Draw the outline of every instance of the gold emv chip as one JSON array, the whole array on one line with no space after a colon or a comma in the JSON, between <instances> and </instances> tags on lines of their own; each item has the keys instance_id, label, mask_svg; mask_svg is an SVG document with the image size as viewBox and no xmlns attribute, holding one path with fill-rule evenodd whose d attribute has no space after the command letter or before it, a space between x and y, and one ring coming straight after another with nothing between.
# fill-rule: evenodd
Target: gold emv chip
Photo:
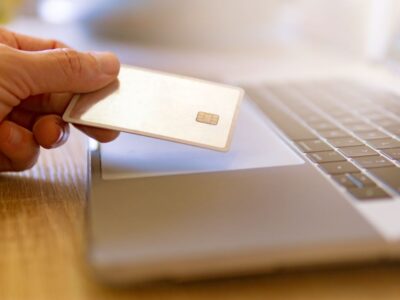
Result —
<instances>
[{"instance_id":1,"label":"gold emv chip","mask_svg":"<svg viewBox=\"0 0 400 300\"><path fill-rule=\"evenodd\" d=\"M197 122L203 123L211 125L217 125L219 120L219 115L205 112L198 112L196 119Z\"/></svg>"}]
</instances>

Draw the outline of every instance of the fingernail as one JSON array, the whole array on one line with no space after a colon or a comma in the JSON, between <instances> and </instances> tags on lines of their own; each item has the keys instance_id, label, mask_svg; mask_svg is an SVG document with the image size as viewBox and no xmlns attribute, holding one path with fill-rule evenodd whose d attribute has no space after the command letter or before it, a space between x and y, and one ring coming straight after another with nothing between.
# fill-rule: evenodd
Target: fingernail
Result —
<instances>
[{"instance_id":1,"label":"fingernail","mask_svg":"<svg viewBox=\"0 0 400 300\"><path fill-rule=\"evenodd\" d=\"M96 59L98 63L100 70L104 73L108 75L117 75L119 72L120 67L120 63L118 59L114 54L107 52L92 52L93 55Z\"/></svg>"},{"instance_id":2,"label":"fingernail","mask_svg":"<svg viewBox=\"0 0 400 300\"><path fill-rule=\"evenodd\" d=\"M57 140L54 144L54 146L56 146L62 142L64 138L64 131L61 127L60 129L59 136Z\"/></svg>"},{"instance_id":3,"label":"fingernail","mask_svg":"<svg viewBox=\"0 0 400 300\"><path fill-rule=\"evenodd\" d=\"M11 127L10 126L9 132L8 141L10 144L17 145L21 143L22 141L22 135L20 131L15 128Z\"/></svg>"},{"instance_id":4,"label":"fingernail","mask_svg":"<svg viewBox=\"0 0 400 300\"><path fill-rule=\"evenodd\" d=\"M64 144L68 138L68 130L64 130L64 128L62 127L60 127L60 131L59 136L57 140L52 146L52 148L56 148Z\"/></svg>"}]
</instances>

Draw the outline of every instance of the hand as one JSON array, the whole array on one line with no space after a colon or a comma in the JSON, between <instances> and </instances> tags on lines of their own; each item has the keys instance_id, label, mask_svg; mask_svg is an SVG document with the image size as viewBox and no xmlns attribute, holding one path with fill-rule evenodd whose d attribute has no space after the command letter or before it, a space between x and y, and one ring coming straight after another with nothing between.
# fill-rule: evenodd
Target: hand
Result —
<instances>
[{"instance_id":1,"label":"hand","mask_svg":"<svg viewBox=\"0 0 400 300\"><path fill-rule=\"evenodd\" d=\"M18 34L0 28L0 171L20 171L30 168L36 163L40 150L40 146L48 149L57 147L65 143L69 134L69 125L63 121L61 117L74 93L79 93L95 91L107 85L117 77L120 66L118 59L112 53L78 52L55 40L44 40ZM109 142L118 136L118 132L81 126L76 126L83 132L101 142Z\"/></svg>"}]
</instances>

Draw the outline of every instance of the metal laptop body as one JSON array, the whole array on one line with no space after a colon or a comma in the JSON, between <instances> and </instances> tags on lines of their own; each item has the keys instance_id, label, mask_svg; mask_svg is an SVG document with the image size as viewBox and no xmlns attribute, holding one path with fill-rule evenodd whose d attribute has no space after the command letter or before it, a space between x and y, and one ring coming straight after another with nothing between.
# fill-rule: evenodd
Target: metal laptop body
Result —
<instances>
[{"instance_id":1,"label":"metal laptop body","mask_svg":"<svg viewBox=\"0 0 400 300\"><path fill-rule=\"evenodd\" d=\"M244 107L248 120L257 115L263 115L266 123L265 134L269 135L271 153L286 155L288 162L269 166L231 170L216 169L210 172L175 172L171 174L157 174L107 179L102 171L102 148L94 147L91 151L91 185L88 215L89 248L88 255L91 264L98 276L110 282L137 282L157 280L183 280L270 271L282 268L302 265L390 258L397 255L400 224L397 217L400 212L399 197L395 195L388 201L358 201L337 185L294 144L266 112L270 112L272 107L252 93L248 94ZM393 86L389 75L382 77L379 71L368 67L369 73L357 69L354 74L357 79L380 78L383 85ZM292 155L296 156L301 162L294 162ZM246 143L246 137L241 137L241 142ZM275 137L284 143L275 142ZM352 78L351 74L347 73L347 78Z\"/></svg>"}]
</instances>

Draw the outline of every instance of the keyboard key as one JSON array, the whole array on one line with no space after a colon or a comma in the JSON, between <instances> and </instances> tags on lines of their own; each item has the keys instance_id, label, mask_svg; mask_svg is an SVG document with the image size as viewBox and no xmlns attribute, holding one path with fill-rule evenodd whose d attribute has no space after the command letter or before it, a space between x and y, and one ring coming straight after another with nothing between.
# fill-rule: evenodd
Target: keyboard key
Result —
<instances>
[{"instance_id":1,"label":"keyboard key","mask_svg":"<svg viewBox=\"0 0 400 300\"><path fill-rule=\"evenodd\" d=\"M350 157L350 158L367 156L378 155L378 153L372 149L366 146L356 146L354 147L349 147L341 148L338 150L346 156L346 157Z\"/></svg>"},{"instance_id":2,"label":"keyboard key","mask_svg":"<svg viewBox=\"0 0 400 300\"><path fill-rule=\"evenodd\" d=\"M300 148L303 152L308 153L312 152L327 151L332 150L332 149L329 145L324 142L320 140L307 140L305 141L299 141L296 143Z\"/></svg>"},{"instance_id":3,"label":"keyboard key","mask_svg":"<svg viewBox=\"0 0 400 300\"><path fill-rule=\"evenodd\" d=\"M353 106L354 111L355 111L362 115L369 114L376 111L376 107L372 105L366 103L362 103L358 102L360 103L356 103Z\"/></svg>"},{"instance_id":4,"label":"keyboard key","mask_svg":"<svg viewBox=\"0 0 400 300\"><path fill-rule=\"evenodd\" d=\"M399 125L399 122L392 118L385 117L387 118L376 120L375 119L375 123L379 126L384 128L394 126Z\"/></svg>"},{"instance_id":5,"label":"keyboard key","mask_svg":"<svg viewBox=\"0 0 400 300\"><path fill-rule=\"evenodd\" d=\"M317 122L309 123L309 126L314 129L318 131L325 130L330 130L337 129L337 125L336 127L333 123L326 121L319 121L321 122Z\"/></svg>"},{"instance_id":6,"label":"keyboard key","mask_svg":"<svg viewBox=\"0 0 400 300\"><path fill-rule=\"evenodd\" d=\"M267 97L256 89L250 89L246 89L246 91L252 99L265 114L279 127L281 131L294 141L300 140L315 139L316 135L311 132L310 130L305 127L299 122L293 118L287 113L280 109Z\"/></svg>"},{"instance_id":7,"label":"keyboard key","mask_svg":"<svg viewBox=\"0 0 400 300\"><path fill-rule=\"evenodd\" d=\"M342 130L338 129L335 129L331 130L322 130L317 132L323 137L328 139L333 138L344 137L348 137L349 135L345 132Z\"/></svg>"},{"instance_id":8,"label":"keyboard key","mask_svg":"<svg viewBox=\"0 0 400 300\"><path fill-rule=\"evenodd\" d=\"M303 119L310 116L315 115L315 112L309 108L307 107L301 107L301 108L294 105L288 105L289 109Z\"/></svg>"},{"instance_id":9,"label":"keyboard key","mask_svg":"<svg viewBox=\"0 0 400 300\"><path fill-rule=\"evenodd\" d=\"M380 120L384 120L388 118L387 117L385 114L379 112L373 111L375 112L369 112L371 113L364 114L364 118L365 117L372 121L379 122L378 126L379 125L382 126L380 122Z\"/></svg>"},{"instance_id":10,"label":"keyboard key","mask_svg":"<svg viewBox=\"0 0 400 300\"><path fill-rule=\"evenodd\" d=\"M353 115L349 114L344 114L346 115L339 116L335 119L340 123L345 125L348 124L359 123L360 121L361 120L357 117Z\"/></svg>"},{"instance_id":11,"label":"keyboard key","mask_svg":"<svg viewBox=\"0 0 400 300\"><path fill-rule=\"evenodd\" d=\"M392 134L400 138L400 125L394 125L396 126L391 126L384 128Z\"/></svg>"},{"instance_id":12,"label":"keyboard key","mask_svg":"<svg viewBox=\"0 0 400 300\"><path fill-rule=\"evenodd\" d=\"M390 198L390 197L385 191L378 187L367 187L363 188L351 188L347 190L356 198L360 200L384 199L386 199Z\"/></svg>"},{"instance_id":13,"label":"keyboard key","mask_svg":"<svg viewBox=\"0 0 400 300\"><path fill-rule=\"evenodd\" d=\"M347 124L346 127L349 130L355 132L361 132L374 130L374 127L364 122L360 122L360 123Z\"/></svg>"},{"instance_id":14,"label":"keyboard key","mask_svg":"<svg viewBox=\"0 0 400 300\"><path fill-rule=\"evenodd\" d=\"M391 112L392 113L398 116L400 115L400 106L393 106L389 108L388 108Z\"/></svg>"},{"instance_id":15,"label":"keyboard key","mask_svg":"<svg viewBox=\"0 0 400 300\"><path fill-rule=\"evenodd\" d=\"M400 160L400 148L397 148L393 149L386 149L382 151L385 154L389 157L394 160Z\"/></svg>"},{"instance_id":16,"label":"keyboard key","mask_svg":"<svg viewBox=\"0 0 400 300\"><path fill-rule=\"evenodd\" d=\"M355 173L360 171L352 164L346 161L343 162L333 162L320 164L319 167L325 172L331 175L336 175L348 173Z\"/></svg>"},{"instance_id":17,"label":"keyboard key","mask_svg":"<svg viewBox=\"0 0 400 300\"><path fill-rule=\"evenodd\" d=\"M378 130L373 130L364 132L359 132L355 135L361 139L366 140L379 139L383 138L387 138L388 136L384 133Z\"/></svg>"},{"instance_id":18,"label":"keyboard key","mask_svg":"<svg viewBox=\"0 0 400 300\"><path fill-rule=\"evenodd\" d=\"M377 185L369 178L365 175L361 173L346 173L348 174L337 175L332 177L339 183L339 184L347 188L361 188L369 186L369 187Z\"/></svg>"},{"instance_id":19,"label":"keyboard key","mask_svg":"<svg viewBox=\"0 0 400 300\"><path fill-rule=\"evenodd\" d=\"M340 108L338 109L337 105L330 102L325 102L324 104L324 101L319 102L317 101L312 101L318 108L328 113L330 112L334 113L332 112L340 113L339 109L340 110L341 110Z\"/></svg>"},{"instance_id":20,"label":"keyboard key","mask_svg":"<svg viewBox=\"0 0 400 300\"><path fill-rule=\"evenodd\" d=\"M400 115L400 106L397 105L397 103L392 103L390 104L384 104L383 106L389 111L396 115Z\"/></svg>"},{"instance_id":21,"label":"keyboard key","mask_svg":"<svg viewBox=\"0 0 400 300\"><path fill-rule=\"evenodd\" d=\"M313 123L326 121L326 119L322 117L318 114L309 114L311 115L304 116L303 119L305 122L310 124Z\"/></svg>"},{"instance_id":22,"label":"keyboard key","mask_svg":"<svg viewBox=\"0 0 400 300\"><path fill-rule=\"evenodd\" d=\"M311 160L317 163L333 162L344 161L345 161L345 159L342 155L335 151L328 151L324 152L321 152L311 153L307 155Z\"/></svg>"},{"instance_id":23,"label":"keyboard key","mask_svg":"<svg viewBox=\"0 0 400 300\"><path fill-rule=\"evenodd\" d=\"M376 168L383 167L394 166L392 163L385 158L381 156L367 156L363 157L359 157L354 159L355 162L360 166L364 168Z\"/></svg>"},{"instance_id":24,"label":"keyboard key","mask_svg":"<svg viewBox=\"0 0 400 300\"><path fill-rule=\"evenodd\" d=\"M339 138L331 139L327 140L334 146L339 148L340 147L360 146L364 144L360 141L352 137L345 137L343 138Z\"/></svg>"},{"instance_id":25,"label":"keyboard key","mask_svg":"<svg viewBox=\"0 0 400 300\"><path fill-rule=\"evenodd\" d=\"M333 179L338 183L344 187L349 188L355 188L359 187L359 185L358 187L354 181L353 181L351 176L349 175L351 174L341 174L343 175L339 175L333 176Z\"/></svg>"},{"instance_id":26,"label":"keyboard key","mask_svg":"<svg viewBox=\"0 0 400 300\"><path fill-rule=\"evenodd\" d=\"M400 193L400 168L396 167L388 167L384 168L378 168L369 170L372 174L382 181L391 188L398 193Z\"/></svg>"},{"instance_id":27,"label":"keyboard key","mask_svg":"<svg viewBox=\"0 0 400 300\"><path fill-rule=\"evenodd\" d=\"M374 148L377 149L388 149L393 148L400 147L400 142L394 139L388 138L386 139L380 139L372 140L368 141L368 144Z\"/></svg>"},{"instance_id":28,"label":"keyboard key","mask_svg":"<svg viewBox=\"0 0 400 300\"><path fill-rule=\"evenodd\" d=\"M344 118L349 116L347 111L344 110L339 108L336 108L329 111L326 111L326 113L327 113L331 116L338 119L344 119Z\"/></svg>"},{"instance_id":29,"label":"keyboard key","mask_svg":"<svg viewBox=\"0 0 400 300\"><path fill-rule=\"evenodd\" d=\"M359 182L364 186L375 186L376 184L368 177L362 173L355 173L351 174L352 177L353 178Z\"/></svg>"}]
</instances>

